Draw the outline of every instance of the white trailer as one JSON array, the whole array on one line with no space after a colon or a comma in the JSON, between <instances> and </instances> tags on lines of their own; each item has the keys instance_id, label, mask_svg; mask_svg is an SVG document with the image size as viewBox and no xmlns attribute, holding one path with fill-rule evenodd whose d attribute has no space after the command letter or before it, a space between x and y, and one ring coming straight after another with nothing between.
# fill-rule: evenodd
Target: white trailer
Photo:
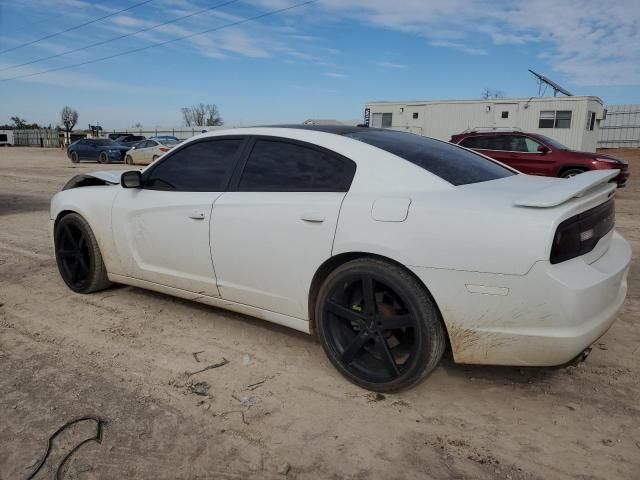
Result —
<instances>
[{"instance_id":1,"label":"white trailer","mask_svg":"<svg viewBox=\"0 0 640 480\"><path fill-rule=\"evenodd\" d=\"M12 130L0 130L0 146L13 146L14 144L14 135Z\"/></svg>"},{"instance_id":2,"label":"white trailer","mask_svg":"<svg viewBox=\"0 0 640 480\"><path fill-rule=\"evenodd\" d=\"M388 128L406 131L447 141L455 134L474 128L494 128L503 130L512 127L528 132L537 133L551 137L572 149L592 152L596 149L601 121L606 117L606 110L601 99L593 96L565 96L558 97L505 98L480 100L383 101L370 102L365 105L365 124L378 128Z\"/></svg>"}]
</instances>

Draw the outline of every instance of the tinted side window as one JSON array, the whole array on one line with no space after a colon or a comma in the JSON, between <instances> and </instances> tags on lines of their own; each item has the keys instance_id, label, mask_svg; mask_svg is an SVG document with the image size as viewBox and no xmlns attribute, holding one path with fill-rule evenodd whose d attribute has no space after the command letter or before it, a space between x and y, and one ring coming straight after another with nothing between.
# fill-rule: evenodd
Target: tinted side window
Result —
<instances>
[{"instance_id":1,"label":"tinted side window","mask_svg":"<svg viewBox=\"0 0 640 480\"><path fill-rule=\"evenodd\" d=\"M522 136L517 136L509 136L509 146L508 150L513 151L532 153L537 153L539 144L532 139L528 137Z\"/></svg>"},{"instance_id":2,"label":"tinted side window","mask_svg":"<svg viewBox=\"0 0 640 480\"><path fill-rule=\"evenodd\" d=\"M363 131L346 135L346 136L374 146L404 159L428 171L454 185L462 185L498 179L514 175L512 171L486 158L452 144L421 136L403 132L363 129Z\"/></svg>"},{"instance_id":3,"label":"tinted side window","mask_svg":"<svg viewBox=\"0 0 640 480\"><path fill-rule=\"evenodd\" d=\"M348 191L355 172L355 163L338 158L317 150L294 144L278 141L258 140L253 148L245 167L238 187L239 191L258 191L269 192L292 191L310 191L343 192Z\"/></svg>"},{"instance_id":4,"label":"tinted side window","mask_svg":"<svg viewBox=\"0 0 640 480\"><path fill-rule=\"evenodd\" d=\"M199 142L189 145L172 154L156 166L151 172L145 183L146 188L165 190L190 191L209 191L213 192L225 190L234 167L238 151L242 143L242 139L228 139Z\"/></svg>"}]
</instances>

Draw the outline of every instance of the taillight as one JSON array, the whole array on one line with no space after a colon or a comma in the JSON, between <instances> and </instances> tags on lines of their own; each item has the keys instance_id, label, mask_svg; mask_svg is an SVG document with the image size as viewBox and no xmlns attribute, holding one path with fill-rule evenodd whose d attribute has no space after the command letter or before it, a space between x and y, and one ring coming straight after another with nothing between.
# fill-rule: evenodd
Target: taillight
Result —
<instances>
[{"instance_id":1,"label":"taillight","mask_svg":"<svg viewBox=\"0 0 640 480\"><path fill-rule=\"evenodd\" d=\"M613 199L603 204L562 222L556 231L551 251L550 262L556 264L585 254L593 250L600 239L613 229L615 222L615 207Z\"/></svg>"},{"instance_id":2,"label":"taillight","mask_svg":"<svg viewBox=\"0 0 640 480\"><path fill-rule=\"evenodd\" d=\"M166 152L170 150L169 148L165 147L160 147L159 150L163 152Z\"/></svg>"}]
</instances>

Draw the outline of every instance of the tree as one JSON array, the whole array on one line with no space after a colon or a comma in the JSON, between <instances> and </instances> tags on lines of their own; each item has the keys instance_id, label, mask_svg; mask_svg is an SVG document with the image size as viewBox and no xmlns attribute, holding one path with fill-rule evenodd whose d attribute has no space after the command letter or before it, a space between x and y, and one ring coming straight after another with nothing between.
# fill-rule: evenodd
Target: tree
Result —
<instances>
[{"instance_id":1,"label":"tree","mask_svg":"<svg viewBox=\"0 0 640 480\"><path fill-rule=\"evenodd\" d=\"M481 98L484 99L490 99L503 98L505 97L505 93L503 91L486 87L486 88L483 89Z\"/></svg>"},{"instance_id":2,"label":"tree","mask_svg":"<svg viewBox=\"0 0 640 480\"><path fill-rule=\"evenodd\" d=\"M197 126L219 126L224 125L218 108L216 104L204 104L200 103L200 104L182 108L181 111L185 125L190 127Z\"/></svg>"},{"instance_id":3,"label":"tree","mask_svg":"<svg viewBox=\"0 0 640 480\"><path fill-rule=\"evenodd\" d=\"M14 128L19 129L25 128L27 126L26 121L26 120L21 118L18 116L12 116L11 119L14 125Z\"/></svg>"},{"instance_id":4,"label":"tree","mask_svg":"<svg viewBox=\"0 0 640 480\"><path fill-rule=\"evenodd\" d=\"M61 112L61 120L65 128L67 135L71 132L77 123L79 115L77 111L66 105Z\"/></svg>"}]
</instances>

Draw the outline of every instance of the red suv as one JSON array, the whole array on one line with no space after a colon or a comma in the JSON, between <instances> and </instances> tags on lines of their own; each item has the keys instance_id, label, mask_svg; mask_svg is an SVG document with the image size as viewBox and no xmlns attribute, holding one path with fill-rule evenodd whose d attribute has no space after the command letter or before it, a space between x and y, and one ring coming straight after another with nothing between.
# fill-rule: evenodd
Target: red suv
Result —
<instances>
[{"instance_id":1,"label":"red suv","mask_svg":"<svg viewBox=\"0 0 640 480\"><path fill-rule=\"evenodd\" d=\"M617 183L619 187L624 187L629 176L628 163L624 160L606 154L575 151L544 135L514 131L468 131L452 136L450 142L475 150L489 157L508 165L517 170L527 174L568 178L588 170L601 169L620 169L620 174L612 180Z\"/></svg>"}]
</instances>

